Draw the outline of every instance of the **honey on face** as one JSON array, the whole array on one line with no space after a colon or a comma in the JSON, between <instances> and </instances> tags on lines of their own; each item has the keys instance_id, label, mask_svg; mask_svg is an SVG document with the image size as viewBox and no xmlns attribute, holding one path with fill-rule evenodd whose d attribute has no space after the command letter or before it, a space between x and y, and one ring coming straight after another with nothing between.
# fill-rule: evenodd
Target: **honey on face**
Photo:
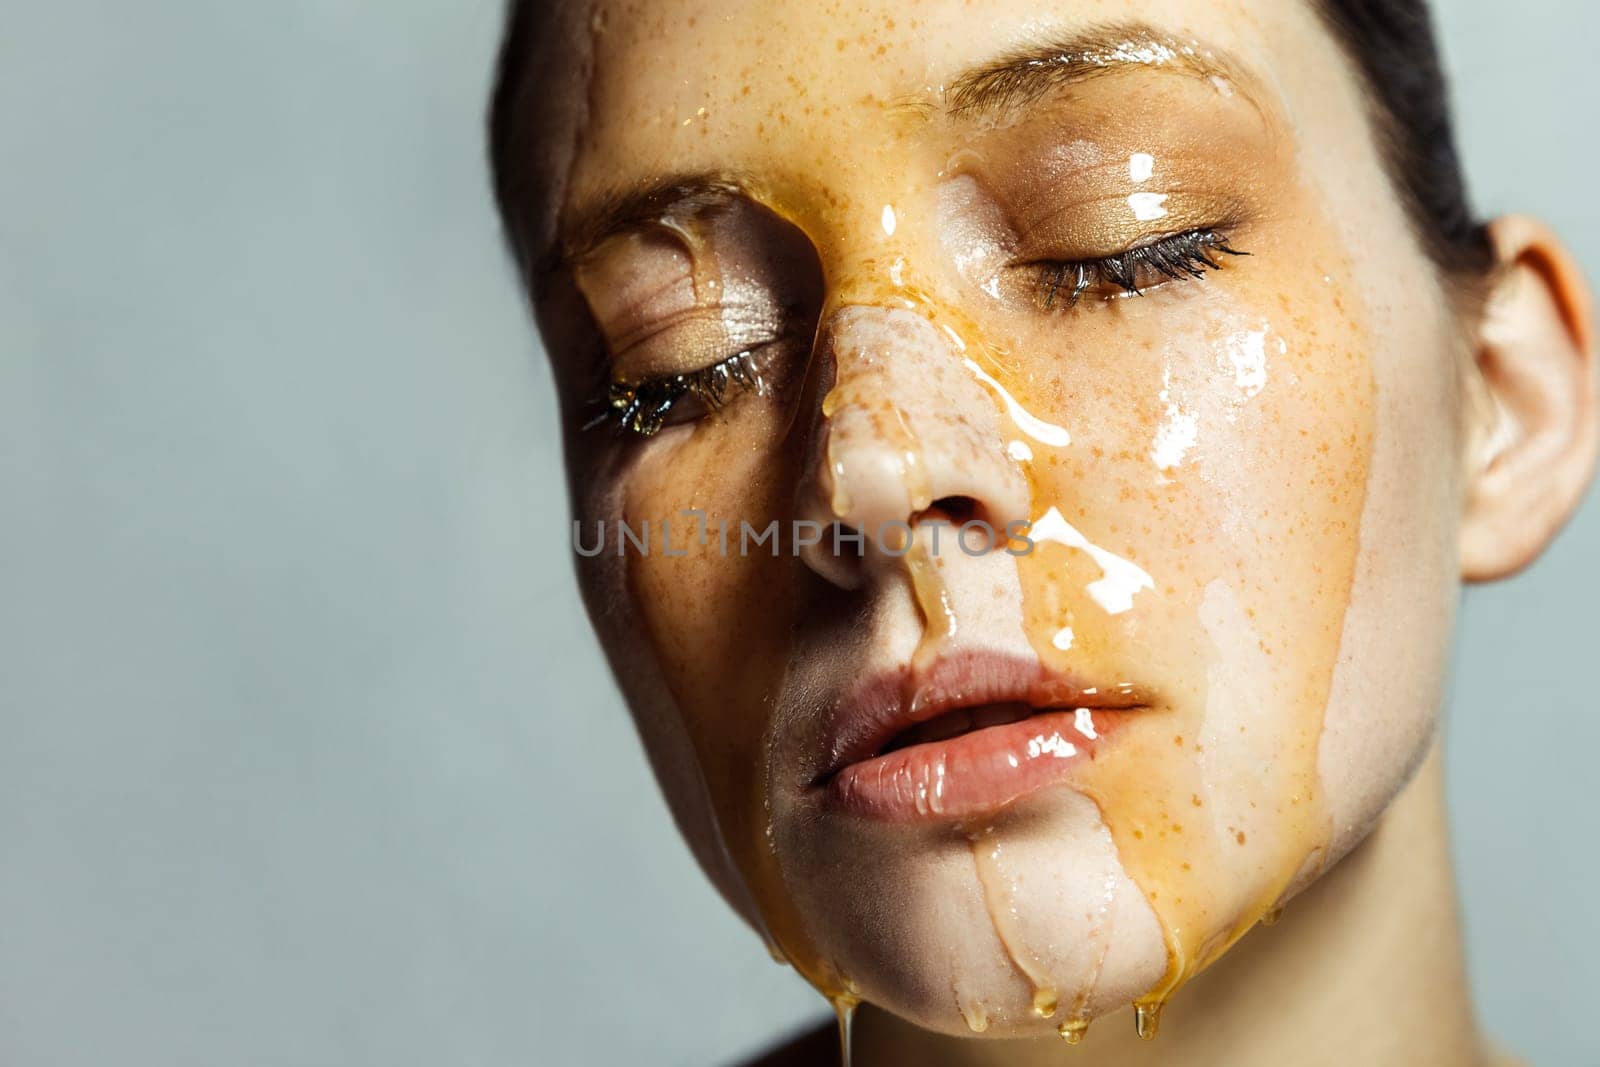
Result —
<instances>
[{"instance_id":1,"label":"honey on face","mask_svg":"<svg viewBox=\"0 0 1600 1067\"><path fill-rule=\"evenodd\" d=\"M1022 637L1037 660L1061 673L1153 694L1071 783L1097 806L1121 862L1161 927L1167 964L1136 1000L1139 1035L1154 1036L1165 1000L1277 905L1293 881L1321 862L1330 834L1316 757L1355 559L1371 433L1371 383L1360 330L1279 298L1352 273L1309 191L1244 118L1228 134L1258 156L1278 213L1308 220L1292 246L1267 225L1233 226L1252 258L1207 280L1175 280L1138 297L1087 296L1078 272L1034 307L1018 267L1018 235L1108 250L1131 234L1216 216L1225 184L1196 147L1153 104L1140 123L1112 122L1087 104L1074 133L1046 135L1027 120L972 129L941 126L938 88L906 94L907 70L842 63L805 83L744 78L639 106L673 123L682 150L715 142L747 178L745 193L807 236L816 249L824 287L817 311L820 351L843 316L892 312L924 323L927 330L879 348L836 352L826 385L808 369L814 413L773 405L760 424L734 416L663 443L633 467L624 509L643 516L692 505L718 518L791 514L796 490L826 468L831 514L843 520L864 507L849 491L860 448L835 431L850 422L896 460L908 518L939 500L938 434L971 431L1013 480L1030 528L1046 535L1013 563ZM752 560L735 569L705 551L679 562L642 562L627 579L681 708L730 852L780 953L838 1006L871 994L784 853L781 708L797 653L790 621L804 613L791 560ZM1012 842L1029 832L1000 814L969 841L971 868L999 944L1027 990L1026 1021L1055 1025L1070 1043L1099 1009L1096 973L1059 973L1040 920L1017 902L1022 875L1004 869ZM973 639L938 562L916 538L896 567L922 623L911 660L925 664ZM694 299L710 303L729 281L702 225L670 213L662 218L688 251ZM705 645L678 625L707 602L745 624ZM971 1031L1024 1022L982 995L953 997ZM930 383L944 376L969 386L959 419L929 419ZM842 56L882 30L865 23L840 36ZM773 69L806 50L774 33ZM1029 192L1043 174L1063 191L1058 204ZM1199 92L1189 84L1152 95L1153 101ZM601 85L595 97L632 91L621 81ZM647 166L680 166L664 148Z\"/></svg>"}]
</instances>

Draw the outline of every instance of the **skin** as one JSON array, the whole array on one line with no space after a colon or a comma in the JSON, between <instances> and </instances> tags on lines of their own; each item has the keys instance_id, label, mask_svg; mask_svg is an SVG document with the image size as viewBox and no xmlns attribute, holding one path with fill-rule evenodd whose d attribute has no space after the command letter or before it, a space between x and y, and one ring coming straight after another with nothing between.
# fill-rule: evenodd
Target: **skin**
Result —
<instances>
[{"instance_id":1,"label":"skin","mask_svg":"<svg viewBox=\"0 0 1600 1067\"><path fill-rule=\"evenodd\" d=\"M1373 144L1358 85L1308 8L1261 2L1140 4L1141 26L1087 34L1126 13L1112 4L921 4L779 5L663 2L574 4L550 15L539 84L519 108L532 145L517 225L562 398L575 515L585 522L678 523L675 550L579 558L586 601L680 827L716 886L773 947L838 1004L870 1003L858 1036L866 1062L1019 1062L1058 1052L1056 1026L1174 1000L1158 1046L1134 1045L1131 1025L1089 1032L1107 1063L1181 1049L1189 1062L1477 1062L1484 1057L1461 976L1435 748L1441 685L1459 582L1509 575L1536 556L1577 505L1596 453L1592 326L1584 283L1555 239L1531 220L1503 219L1492 228L1500 271L1471 293L1446 283L1416 243ZM1082 683L1137 692L1140 707L1060 783L997 809L906 822L843 809L821 789L830 713L860 679L986 650L1023 656ZM694 371L749 347L762 386L648 437L588 428L596 387ZM1103 284L1058 301L1038 260L1087 260L1191 230L1220 233L1245 256L1130 298ZM727 555L687 538L686 508L731 524L807 519L859 531L867 552ZM1041 40L1064 42L1105 72L995 107L969 106L995 62ZM1027 554L930 552L934 523L973 516L1040 523L1052 508L1073 534ZM611 211L644 189L695 175L718 179L686 198L666 193L620 219ZM1237 939L1313 883L1279 929ZM1351 1026L1411 1004L1414 1025ZM882 531L891 520L915 530L909 552ZM1264 1021L1260 990L1279 991Z\"/></svg>"}]
</instances>

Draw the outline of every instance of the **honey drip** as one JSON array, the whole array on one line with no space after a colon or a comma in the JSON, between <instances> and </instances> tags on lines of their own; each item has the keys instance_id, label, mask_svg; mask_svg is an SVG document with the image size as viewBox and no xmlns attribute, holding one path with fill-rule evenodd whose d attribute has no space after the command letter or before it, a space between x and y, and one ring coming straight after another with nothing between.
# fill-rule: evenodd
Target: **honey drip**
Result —
<instances>
[{"instance_id":1,"label":"honey drip","mask_svg":"<svg viewBox=\"0 0 1600 1067\"><path fill-rule=\"evenodd\" d=\"M718 259L708 230L713 228L716 222L705 213L692 207L668 213L657 220L658 225L674 234L683 245L690 261L693 291L697 303L704 305L720 302L722 278Z\"/></svg>"},{"instance_id":2,"label":"honey drip","mask_svg":"<svg viewBox=\"0 0 1600 1067\"><path fill-rule=\"evenodd\" d=\"M850 513L852 503L844 484L843 476L845 469L843 462L835 457L837 439L830 435L825 446L827 452L826 461L832 476L832 489L829 505L835 518L842 518ZM828 406L834 401L836 394L831 392L824 402L825 415L832 416Z\"/></svg>"},{"instance_id":3,"label":"honey drip","mask_svg":"<svg viewBox=\"0 0 1600 1067\"><path fill-rule=\"evenodd\" d=\"M853 1023L860 1002L858 997L852 994L842 994L830 999L835 1011L841 1054L840 1058L842 1067L852 1067L853 1032Z\"/></svg>"},{"instance_id":4,"label":"honey drip","mask_svg":"<svg viewBox=\"0 0 1600 1067\"><path fill-rule=\"evenodd\" d=\"M908 493L913 515L926 509L932 504L933 496L928 476L921 457L921 445L907 421L905 413L900 407L895 406L890 409L898 429L901 445L903 482Z\"/></svg>"},{"instance_id":5,"label":"honey drip","mask_svg":"<svg viewBox=\"0 0 1600 1067\"><path fill-rule=\"evenodd\" d=\"M1089 1024L1090 1001L1099 983L1110 948L1111 941L1109 917L1115 900L1116 875L1107 875L1102 905L1095 913L1089 936L1098 946L1093 969L1075 997L1067 1017L1058 1029L1070 1044L1076 1044ZM1069 1028L1077 1034L1076 1040L1068 1037Z\"/></svg>"},{"instance_id":6,"label":"honey drip","mask_svg":"<svg viewBox=\"0 0 1600 1067\"><path fill-rule=\"evenodd\" d=\"M752 783L754 794L747 803L763 813L760 829L752 828L745 840L752 846L747 863L746 883L750 888L763 928L763 938L774 959L786 962L836 1008L840 1002L859 1003L859 994L854 983L832 960L825 958L811 934L788 887L777 850L772 820L772 769L769 765Z\"/></svg>"},{"instance_id":7,"label":"honey drip","mask_svg":"<svg viewBox=\"0 0 1600 1067\"><path fill-rule=\"evenodd\" d=\"M754 869L747 880L765 930L764 936L769 952L776 961L785 962L835 1006L842 1001L860 1002L855 985L833 962L822 955L801 916L787 887L770 829L756 835L753 859Z\"/></svg>"},{"instance_id":8,"label":"honey drip","mask_svg":"<svg viewBox=\"0 0 1600 1067\"><path fill-rule=\"evenodd\" d=\"M1089 1027L1089 1021L1085 1019L1073 1019L1061 1022L1057 1028L1057 1032L1066 1044L1075 1046L1081 1043Z\"/></svg>"},{"instance_id":9,"label":"honey drip","mask_svg":"<svg viewBox=\"0 0 1600 1067\"><path fill-rule=\"evenodd\" d=\"M996 935L1015 968L1033 986L1032 1009L1035 1016L1042 1019L1052 1018L1058 1010L1059 998L1053 981L1042 962L1024 943L1018 928L1018 910L1015 897L1016 883L1003 869L1002 846L991 826L969 833L969 841L987 912Z\"/></svg>"},{"instance_id":10,"label":"honey drip","mask_svg":"<svg viewBox=\"0 0 1600 1067\"><path fill-rule=\"evenodd\" d=\"M1136 1032L1139 1038L1146 1040L1152 1040L1157 1036L1163 1003L1159 1001L1152 1002L1140 1002L1135 1005L1135 1014Z\"/></svg>"},{"instance_id":11,"label":"honey drip","mask_svg":"<svg viewBox=\"0 0 1600 1067\"><path fill-rule=\"evenodd\" d=\"M925 540L915 539L906 554L905 559L911 578L915 598L924 620L923 632L913 658L913 664L920 667L937 655L943 644L955 636L958 625L947 586L939 572L937 560L931 556Z\"/></svg>"}]
</instances>

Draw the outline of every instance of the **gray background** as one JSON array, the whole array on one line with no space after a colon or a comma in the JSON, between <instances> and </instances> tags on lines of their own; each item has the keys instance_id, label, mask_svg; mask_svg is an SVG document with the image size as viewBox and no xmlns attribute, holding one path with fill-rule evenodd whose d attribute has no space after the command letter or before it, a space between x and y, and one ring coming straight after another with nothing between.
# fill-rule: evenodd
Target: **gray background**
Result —
<instances>
[{"instance_id":1,"label":"gray background","mask_svg":"<svg viewBox=\"0 0 1600 1067\"><path fill-rule=\"evenodd\" d=\"M578 607L567 563L549 382L497 242L481 163L479 119L499 17L496 0L282 0L275 4L6 0L0 13L0 925L0 1064L13 1065L712 1063L815 1015L819 1003L725 913L676 840ZM1450 769L1473 971L1488 1025L1541 1064L1600 1063L1592 763L1600 738L1591 682L1600 513L1592 501L1575 526L1526 578L1468 595L1455 683ZM1550 218L1600 275L1600 221L1591 192L1599 4L1449 0L1441 13L1475 192L1485 210L1528 209Z\"/></svg>"}]
</instances>

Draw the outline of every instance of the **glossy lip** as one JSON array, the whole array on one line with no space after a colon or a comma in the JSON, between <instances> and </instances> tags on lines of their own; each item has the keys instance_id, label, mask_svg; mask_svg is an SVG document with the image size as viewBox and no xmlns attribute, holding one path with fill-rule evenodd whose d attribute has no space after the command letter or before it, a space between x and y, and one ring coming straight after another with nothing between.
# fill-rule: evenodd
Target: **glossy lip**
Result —
<instances>
[{"instance_id":1,"label":"glossy lip","mask_svg":"<svg viewBox=\"0 0 1600 1067\"><path fill-rule=\"evenodd\" d=\"M1149 696L1131 684L1098 687L1048 670L1035 659L996 652L971 652L938 658L924 670L901 669L872 676L850 691L835 707L825 734L827 765L814 784L828 806L881 821L904 822L959 819L991 813L1029 793L1062 780L1082 759L1090 759L1127 717L1122 713L1152 706ZM1026 718L884 752L884 748L903 731L957 709L979 711L999 705L1025 705L1035 710Z\"/></svg>"}]
</instances>

